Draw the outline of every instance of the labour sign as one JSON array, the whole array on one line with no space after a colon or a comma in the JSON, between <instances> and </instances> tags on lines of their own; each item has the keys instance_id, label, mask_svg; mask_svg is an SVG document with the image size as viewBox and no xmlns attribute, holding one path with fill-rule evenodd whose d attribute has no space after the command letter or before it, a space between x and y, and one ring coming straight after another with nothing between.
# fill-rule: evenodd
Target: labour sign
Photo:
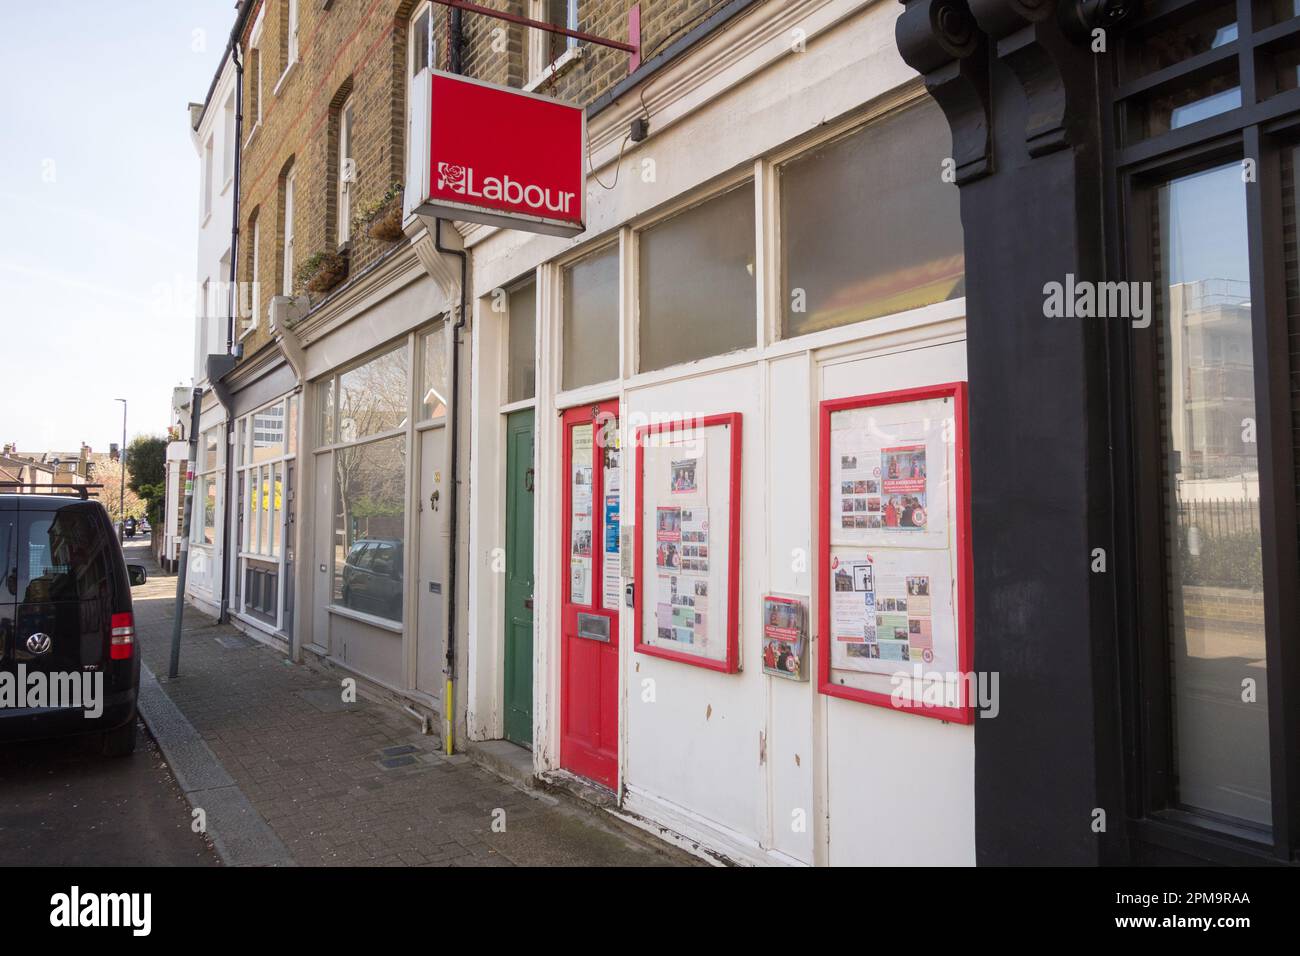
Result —
<instances>
[{"instance_id":1,"label":"labour sign","mask_svg":"<svg viewBox=\"0 0 1300 956\"><path fill-rule=\"evenodd\" d=\"M586 117L583 109L544 97L437 71L430 71L429 144L424 195L416 213L552 235L573 236L585 230Z\"/></svg>"}]
</instances>

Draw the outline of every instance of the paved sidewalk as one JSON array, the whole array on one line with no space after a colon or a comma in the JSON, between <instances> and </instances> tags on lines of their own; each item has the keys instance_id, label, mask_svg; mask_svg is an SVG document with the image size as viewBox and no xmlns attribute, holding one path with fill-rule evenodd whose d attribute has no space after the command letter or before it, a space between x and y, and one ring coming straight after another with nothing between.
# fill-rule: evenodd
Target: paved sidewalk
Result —
<instances>
[{"instance_id":1,"label":"paved sidewalk","mask_svg":"<svg viewBox=\"0 0 1300 956\"><path fill-rule=\"evenodd\" d=\"M261 855L226 861L310 865L537 865L541 866L670 865L696 862L679 851L631 836L596 813L547 794L520 790L460 756L441 755L437 738L420 734L414 719L391 706L367 701L343 705L338 681L300 664L187 606L179 679L166 681L172 626L175 577L163 575L148 557L147 547L127 545L127 560L150 567L150 582L134 590L137 634L145 664L158 676L158 687L198 733L180 744L187 758L209 768L193 775L210 779L185 786L183 768L177 774L194 805L202 807L207 799L223 803L209 813L215 844L261 845ZM233 818L242 835L214 832ZM505 832L492 828L504 810ZM169 705L155 696L155 709Z\"/></svg>"}]
</instances>

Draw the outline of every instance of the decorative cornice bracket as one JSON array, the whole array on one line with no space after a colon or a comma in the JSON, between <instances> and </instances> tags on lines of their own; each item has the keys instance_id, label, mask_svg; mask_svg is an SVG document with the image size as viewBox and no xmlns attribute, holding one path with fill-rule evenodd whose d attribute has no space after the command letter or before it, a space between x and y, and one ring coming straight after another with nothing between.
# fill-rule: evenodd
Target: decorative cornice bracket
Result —
<instances>
[{"instance_id":1,"label":"decorative cornice bracket","mask_svg":"<svg viewBox=\"0 0 1300 956\"><path fill-rule=\"evenodd\" d=\"M951 133L956 182L959 186L989 174L993 168L989 76L986 38L981 34L965 0L900 0L906 8L895 23L896 42L904 61L921 73L928 91L945 114Z\"/></svg>"}]
</instances>

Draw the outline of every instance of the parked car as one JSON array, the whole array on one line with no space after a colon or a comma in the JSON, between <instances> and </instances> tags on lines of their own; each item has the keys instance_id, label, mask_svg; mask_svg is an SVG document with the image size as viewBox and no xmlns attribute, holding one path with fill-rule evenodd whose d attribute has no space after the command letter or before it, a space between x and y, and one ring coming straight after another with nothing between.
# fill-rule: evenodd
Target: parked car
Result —
<instances>
[{"instance_id":1,"label":"parked car","mask_svg":"<svg viewBox=\"0 0 1300 956\"><path fill-rule=\"evenodd\" d=\"M343 606L393 620L401 620L403 581L403 545L399 539L361 539L354 542L345 559L341 582Z\"/></svg>"},{"instance_id":2,"label":"parked car","mask_svg":"<svg viewBox=\"0 0 1300 956\"><path fill-rule=\"evenodd\" d=\"M102 748L108 755L126 755L134 750L140 663L136 646L131 588L148 578L142 565L126 565L110 519L100 503L82 496L34 494L0 494L0 672L7 672L14 687L22 673L30 686L33 673L44 673L47 693L60 683L66 695L74 680L84 689L80 706L70 706L65 696L54 706L0 706L0 741L50 738L94 733L102 735ZM27 704L30 698L10 703Z\"/></svg>"}]
</instances>

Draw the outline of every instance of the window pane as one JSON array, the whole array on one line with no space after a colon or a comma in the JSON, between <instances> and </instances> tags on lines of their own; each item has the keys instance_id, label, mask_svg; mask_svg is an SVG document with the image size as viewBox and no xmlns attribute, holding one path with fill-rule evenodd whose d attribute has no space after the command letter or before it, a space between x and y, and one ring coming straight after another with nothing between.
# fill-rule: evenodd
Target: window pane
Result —
<instances>
[{"instance_id":1,"label":"window pane","mask_svg":"<svg viewBox=\"0 0 1300 956\"><path fill-rule=\"evenodd\" d=\"M278 403L252 415L252 435L251 442L253 463L258 463L279 457L283 454L285 429L284 404Z\"/></svg>"},{"instance_id":2,"label":"window pane","mask_svg":"<svg viewBox=\"0 0 1300 956\"><path fill-rule=\"evenodd\" d=\"M251 551L256 518L255 510L256 500L254 481L253 476L256 470L249 470L244 474L242 482L243 498L243 521L242 550Z\"/></svg>"},{"instance_id":3,"label":"window pane","mask_svg":"<svg viewBox=\"0 0 1300 956\"><path fill-rule=\"evenodd\" d=\"M510 291L508 297L508 378L507 401L512 402L533 398L535 394L536 281L529 280Z\"/></svg>"},{"instance_id":4,"label":"window pane","mask_svg":"<svg viewBox=\"0 0 1300 956\"><path fill-rule=\"evenodd\" d=\"M403 588L405 437L401 435L379 441L335 451L336 487L335 511L334 604L396 621L402 620Z\"/></svg>"},{"instance_id":5,"label":"window pane","mask_svg":"<svg viewBox=\"0 0 1300 956\"><path fill-rule=\"evenodd\" d=\"M211 545L215 543L215 535L217 508L217 484L213 476L197 480L196 494L201 494L198 500L198 506L203 509L202 532L201 542Z\"/></svg>"},{"instance_id":6,"label":"window pane","mask_svg":"<svg viewBox=\"0 0 1300 956\"><path fill-rule=\"evenodd\" d=\"M199 471L204 472L211 471L218 467L219 459L219 435L220 429L211 429L203 434L203 445L199 463Z\"/></svg>"},{"instance_id":7,"label":"window pane","mask_svg":"<svg viewBox=\"0 0 1300 956\"><path fill-rule=\"evenodd\" d=\"M408 397L407 348L405 344L339 376L339 440L347 442L403 426L407 419Z\"/></svg>"},{"instance_id":8,"label":"window pane","mask_svg":"<svg viewBox=\"0 0 1300 956\"><path fill-rule=\"evenodd\" d=\"M280 554L280 529L282 510L282 466L278 464L271 466L269 509L268 513L269 525L269 544L267 553L274 557Z\"/></svg>"},{"instance_id":9,"label":"window pane","mask_svg":"<svg viewBox=\"0 0 1300 956\"><path fill-rule=\"evenodd\" d=\"M335 426L335 383L332 378L318 384L318 403L320 412L318 425L319 429L318 445L328 445L338 441Z\"/></svg>"},{"instance_id":10,"label":"window pane","mask_svg":"<svg viewBox=\"0 0 1300 956\"><path fill-rule=\"evenodd\" d=\"M256 552L260 554L268 554L268 541L270 525L270 493L269 470L263 467L256 470L258 491L258 531Z\"/></svg>"},{"instance_id":11,"label":"window pane","mask_svg":"<svg viewBox=\"0 0 1300 956\"><path fill-rule=\"evenodd\" d=\"M430 21L430 12L426 10L418 16L412 27L411 50L411 76L415 76L420 71L429 66L428 57Z\"/></svg>"},{"instance_id":12,"label":"window pane","mask_svg":"<svg viewBox=\"0 0 1300 956\"><path fill-rule=\"evenodd\" d=\"M421 337L422 373L421 385L422 419L439 418L445 416L447 409L446 403L448 394L446 333L443 324L426 333Z\"/></svg>"},{"instance_id":13,"label":"window pane","mask_svg":"<svg viewBox=\"0 0 1300 956\"><path fill-rule=\"evenodd\" d=\"M293 395L288 400L287 423L287 431L288 437L286 447L286 454L296 454L298 442L298 417L299 401L297 395Z\"/></svg>"},{"instance_id":14,"label":"window pane","mask_svg":"<svg viewBox=\"0 0 1300 956\"><path fill-rule=\"evenodd\" d=\"M958 187L941 181L936 171L951 151L949 130L938 106L928 98L924 102L887 117L782 166L780 174L785 338L808 333L964 296L964 258Z\"/></svg>"},{"instance_id":15,"label":"window pane","mask_svg":"<svg viewBox=\"0 0 1300 956\"><path fill-rule=\"evenodd\" d=\"M755 229L754 191L752 182L710 200L642 233L639 242L639 370L648 371L756 345Z\"/></svg>"},{"instance_id":16,"label":"window pane","mask_svg":"<svg viewBox=\"0 0 1300 956\"><path fill-rule=\"evenodd\" d=\"M1236 4L1224 3L1204 10L1199 10L1171 25L1158 26L1151 32L1143 30L1131 36L1127 45L1128 61L1126 73L1130 79L1135 79L1182 62L1193 57L1235 41L1238 37Z\"/></svg>"},{"instance_id":17,"label":"window pane","mask_svg":"<svg viewBox=\"0 0 1300 956\"><path fill-rule=\"evenodd\" d=\"M1177 798L1181 804L1263 824L1271 823L1268 715L1259 516L1259 477L1255 446L1244 435L1255 414L1245 186L1237 162L1170 182L1159 189L1157 206L1163 319L1160 342L1163 450L1166 466L1170 640L1173 665L1173 727ZM1257 683L1257 703L1242 702L1242 681L1248 677Z\"/></svg>"},{"instance_id":18,"label":"window pane","mask_svg":"<svg viewBox=\"0 0 1300 956\"><path fill-rule=\"evenodd\" d=\"M87 507L74 505L57 511L20 514L17 556L17 600L24 602L71 601L100 598L110 589L113 564L112 540L101 534L91 511Z\"/></svg>"},{"instance_id":19,"label":"window pane","mask_svg":"<svg viewBox=\"0 0 1300 956\"><path fill-rule=\"evenodd\" d=\"M1207 77L1189 86L1183 86L1169 93L1154 95L1134 105L1131 111L1129 139L1135 141L1169 132L1235 109L1241 106L1241 94L1235 71Z\"/></svg>"},{"instance_id":20,"label":"window pane","mask_svg":"<svg viewBox=\"0 0 1300 956\"><path fill-rule=\"evenodd\" d=\"M564 270L563 367L563 388L568 389L618 378L619 368L618 303L619 283L619 253L616 245L585 259Z\"/></svg>"},{"instance_id":21,"label":"window pane","mask_svg":"<svg viewBox=\"0 0 1300 956\"><path fill-rule=\"evenodd\" d=\"M545 12L545 21L555 26L576 28L576 24L570 22L569 12L570 6L570 0L545 0L544 6ZM563 34L547 33L546 38L548 50L548 63L556 59L565 52L570 42Z\"/></svg>"}]
</instances>

